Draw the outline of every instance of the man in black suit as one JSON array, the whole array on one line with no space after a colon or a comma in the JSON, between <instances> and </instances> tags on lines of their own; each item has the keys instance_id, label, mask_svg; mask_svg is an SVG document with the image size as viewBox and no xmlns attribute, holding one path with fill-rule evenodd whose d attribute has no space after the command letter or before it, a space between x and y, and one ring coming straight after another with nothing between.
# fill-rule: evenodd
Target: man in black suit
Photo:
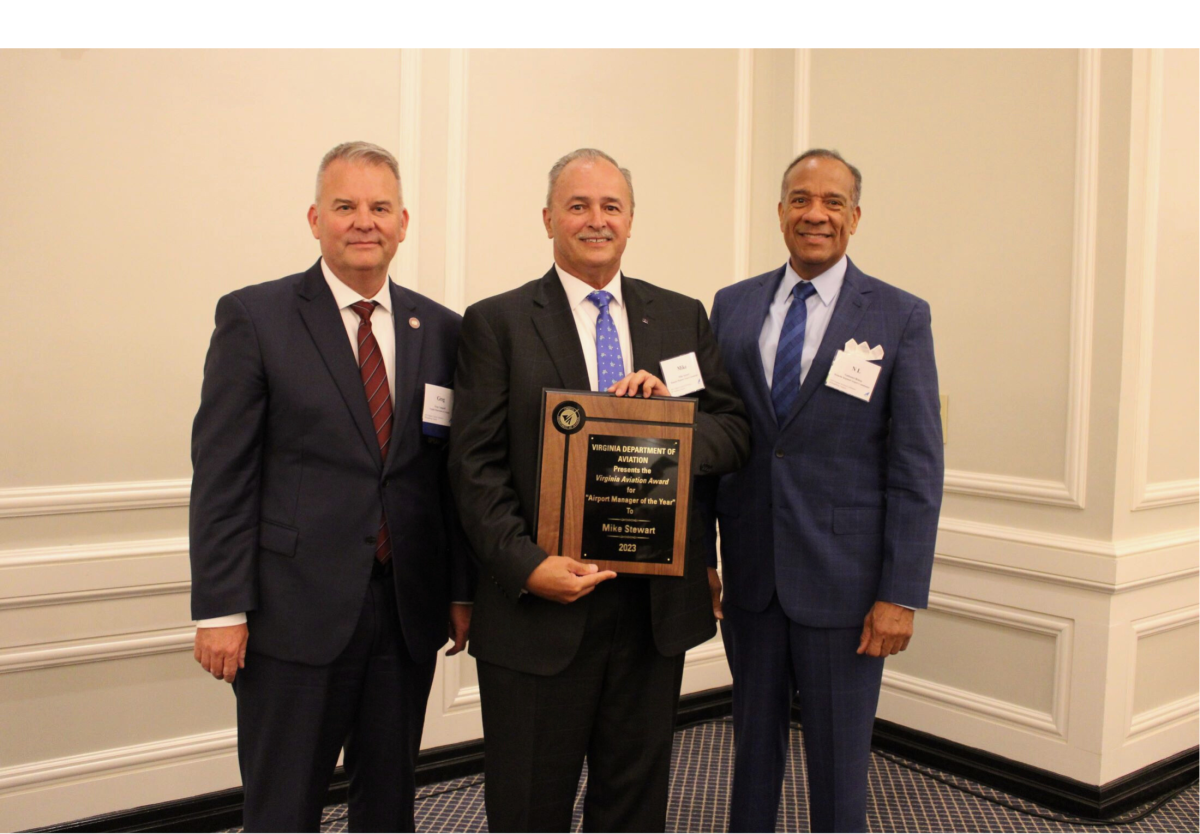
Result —
<instances>
[{"instance_id":1,"label":"man in black suit","mask_svg":"<svg viewBox=\"0 0 1200 834\"><path fill-rule=\"evenodd\" d=\"M344 745L351 830L413 831L414 766L438 649L451 636L455 654L467 641L472 590L468 552L449 495L445 464L448 411L437 398L449 399L460 320L457 314L388 280L388 267L407 228L396 161L384 148L356 141L333 148L319 165L316 201L307 212L313 235L320 241L321 259L306 272L239 290L220 299L193 430L190 523L193 616L198 622L194 656L212 676L233 683L237 698L239 757L245 791L244 822L246 830L317 831L331 773Z\"/></svg>"},{"instance_id":2,"label":"man in black suit","mask_svg":"<svg viewBox=\"0 0 1200 834\"><path fill-rule=\"evenodd\" d=\"M631 176L604 153L584 148L567 155L552 167L543 224L554 243L554 265L542 278L471 306L465 314L455 383L456 397L449 472L465 529L481 565L471 650L478 662L485 740L485 794L490 831L569 830L576 789L585 755L590 769L583 828L589 831L662 831L665 825L672 734L685 652L716 631L704 556L689 549L684 578L621 576L540 549L533 539L541 400L544 387L610 391L618 396L671 395L652 372L664 360L695 352L703 378L693 450L694 473L715 474L735 470L749 454L747 419L723 367L701 303L620 274L620 262L630 231L634 208Z\"/></svg>"}]
</instances>

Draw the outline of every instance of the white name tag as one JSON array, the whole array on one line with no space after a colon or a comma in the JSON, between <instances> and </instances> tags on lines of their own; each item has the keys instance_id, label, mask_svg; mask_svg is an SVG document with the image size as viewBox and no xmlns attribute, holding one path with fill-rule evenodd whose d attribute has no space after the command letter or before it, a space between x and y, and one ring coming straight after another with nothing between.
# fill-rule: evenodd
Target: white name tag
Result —
<instances>
[{"instance_id":1,"label":"white name tag","mask_svg":"<svg viewBox=\"0 0 1200 834\"><path fill-rule=\"evenodd\" d=\"M676 357L664 360L660 363L663 374L663 381L672 396L683 396L705 388L695 352L691 352Z\"/></svg>"},{"instance_id":2,"label":"white name tag","mask_svg":"<svg viewBox=\"0 0 1200 834\"><path fill-rule=\"evenodd\" d=\"M881 367L873 362L865 355L856 351L851 353L839 349L835 357L826 380L827 386L865 401L869 401L880 373Z\"/></svg>"},{"instance_id":3,"label":"white name tag","mask_svg":"<svg viewBox=\"0 0 1200 834\"><path fill-rule=\"evenodd\" d=\"M453 389L426 383L422 422L440 426L450 426L453 406Z\"/></svg>"}]
</instances>

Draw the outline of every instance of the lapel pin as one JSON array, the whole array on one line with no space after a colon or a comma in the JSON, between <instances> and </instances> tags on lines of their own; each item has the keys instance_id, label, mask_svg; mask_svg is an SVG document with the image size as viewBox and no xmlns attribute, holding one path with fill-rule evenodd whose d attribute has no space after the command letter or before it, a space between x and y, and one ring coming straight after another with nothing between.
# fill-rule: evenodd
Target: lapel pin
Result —
<instances>
[{"instance_id":1,"label":"lapel pin","mask_svg":"<svg viewBox=\"0 0 1200 834\"><path fill-rule=\"evenodd\" d=\"M649 324L649 320L648 317L643 317L641 320L643 324Z\"/></svg>"},{"instance_id":2,"label":"lapel pin","mask_svg":"<svg viewBox=\"0 0 1200 834\"><path fill-rule=\"evenodd\" d=\"M419 329L421 325L420 320L415 317L411 317L408 321L409 326L413 329Z\"/></svg>"}]
</instances>

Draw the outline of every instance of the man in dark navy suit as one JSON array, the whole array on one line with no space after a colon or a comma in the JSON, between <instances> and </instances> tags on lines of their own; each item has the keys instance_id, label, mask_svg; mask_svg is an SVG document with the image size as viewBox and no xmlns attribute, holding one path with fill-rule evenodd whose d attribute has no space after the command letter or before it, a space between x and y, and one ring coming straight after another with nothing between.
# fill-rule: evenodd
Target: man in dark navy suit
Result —
<instances>
[{"instance_id":1,"label":"man in dark navy suit","mask_svg":"<svg viewBox=\"0 0 1200 834\"><path fill-rule=\"evenodd\" d=\"M407 227L396 160L379 146L354 141L332 149L320 164L316 199L307 216L322 257L307 271L233 292L219 300L193 432L190 531L196 659L213 676L233 683L237 698L239 759L245 791L244 824L247 830L316 831L339 750L345 749L351 831L413 831L414 769L438 649L451 635L453 655L467 643L472 589L467 550L450 497L446 473L450 397L460 322L458 314L389 281L388 268Z\"/></svg>"},{"instance_id":2,"label":"man in dark navy suit","mask_svg":"<svg viewBox=\"0 0 1200 834\"><path fill-rule=\"evenodd\" d=\"M927 604L943 479L942 435L929 306L924 301L861 272L844 254L860 219L861 174L835 152L817 149L801 155L785 170L778 213L790 260L782 267L723 289L716 296L711 319L722 357L752 422L750 463L705 489L711 583L734 680L735 771L729 827L731 831L774 831L786 756L791 703L798 690L809 784L810 828L814 831L863 831L866 826L866 785L873 725L885 657L905 650L912 632L913 610ZM719 522L725 599L717 576L714 521Z\"/></svg>"},{"instance_id":3,"label":"man in dark navy suit","mask_svg":"<svg viewBox=\"0 0 1200 834\"><path fill-rule=\"evenodd\" d=\"M459 507L481 569L471 650L477 660L485 737L486 803L490 831L568 831L584 757L588 763L588 789L582 805L584 831L663 831L666 819L673 729L686 651L716 633L702 549L689 547L683 577L621 576L540 548L534 539L542 397L544 388L608 391L618 396L671 395L655 373L664 361L691 355L702 376L693 445L693 472L714 475L733 470L745 460L749 427L722 364L701 302L622 274L621 259L632 228L634 201L631 174L600 150L584 148L565 155L550 170L543 222L553 243L554 264L541 278L470 306L464 314L450 470Z\"/></svg>"}]
</instances>

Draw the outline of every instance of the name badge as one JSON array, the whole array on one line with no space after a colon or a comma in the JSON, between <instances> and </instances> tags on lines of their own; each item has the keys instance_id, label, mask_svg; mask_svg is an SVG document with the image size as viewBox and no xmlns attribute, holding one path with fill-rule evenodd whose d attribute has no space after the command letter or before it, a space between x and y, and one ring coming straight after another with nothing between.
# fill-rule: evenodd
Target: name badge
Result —
<instances>
[{"instance_id":1,"label":"name badge","mask_svg":"<svg viewBox=\"0 0 1200 834\"><path fill-rule=\"evenodd\" d=\"M672 396L683 396L705 388L695 352L690 352L673 358L663 360L660 364L663 374L663 381Z\"/></svg>"},{"instance_id":2,"label":"name badge","mask_svg":"<svg viewBox=\"0 0 1200 834\"><path fill-rule=\"evenodd\" d=\"M422 419L422 428L423 434L433 437L448 438L453 406L453 389L426 383Z\"/></svg>"},{"instance_id":3,"label":"name badge","mask_svg":"<svg viewBox=\"0 0 1200 834\"><path fill-rule=\"evenodd\" d=\"M845 349L837 352L826 380L827 386L869 403L881 369L875 362L883 358L883 351L881 346L869 349L866 342L859 344L852 339L846 343Z\"/></svg>"}]
</instances>

